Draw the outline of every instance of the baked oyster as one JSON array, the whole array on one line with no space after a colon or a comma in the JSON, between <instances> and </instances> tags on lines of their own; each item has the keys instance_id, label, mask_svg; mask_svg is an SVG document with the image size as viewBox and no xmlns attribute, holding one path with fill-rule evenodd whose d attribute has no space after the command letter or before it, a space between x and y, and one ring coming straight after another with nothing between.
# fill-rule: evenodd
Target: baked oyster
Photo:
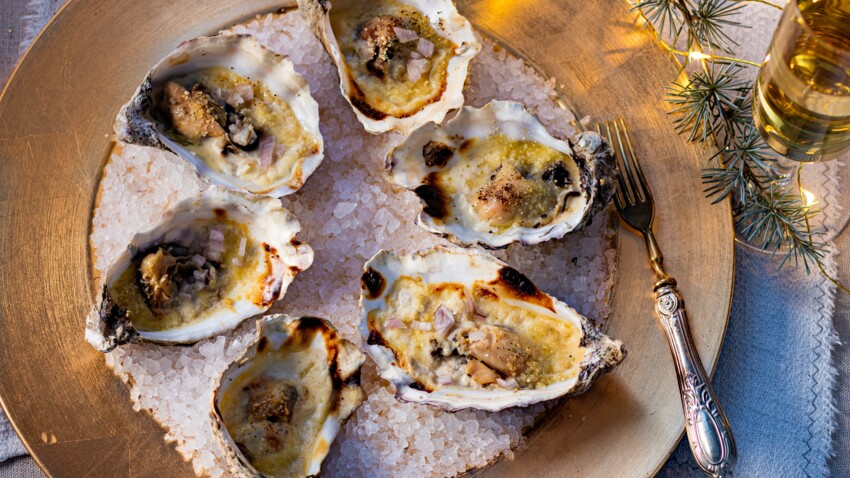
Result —
<instances>
[{"instance_id":1,"label":"baked oyster","mask_svg":"<svg viewBox=\"0 0 850 478\"><path fill-rule=\"evenodd\" d=\"M295 70L289 60L267 49L247 35L219 35L188 40L155 65L129 102L121 109L113 128L121 141L170 150L191 164L202 178L225 187L252 193L280 197L298 190L323 159L323 141L319 128L318 105L311 96L308 84Z\"/></svg>"},{"instance_id":2,"label":"baked oyster","mask_svg":"<svg viewBox=\"0 0 850 478\"><path fill-rule=\"evenodd\" d=\"M361 321L358 328L367 343L366 351L376 362L380 376L394 384L398 400L434 405L447 410L475 408L493 411L583 393L594 380L620 363L626 354L621 342L610 339L588 320L570 307L536 288L533 283L519 272L482 251L437 247L410 255L398 255L382 250L366 263L361 282Z\"/></svg>"},{"instance_id":3,"label":"baked oyster","mask_svg":"<svg viewBox=\"0 0 850 478\"><path fill-rule=\"evenodd\" d=\"M552 137L538 120L517 102L494 101L480 109L465 107L443 127L433 122L420 127L387 155L385 165L389 181L416 193L424 205L416 222L425 229L462 245L478 244L488 248L502 248L516 241L527 245L561 237L584 226L596 212L608 204L612 196L617 172L611 147L597 132L583 132L565 141Z\"/></svg>"},{"instance_id":4,"label":"baked oyster","mask_svg":"<svg viewBox=\"0 0 850 478\"><path fill-rule=\"evenodd\" d=\"M245 195L214 186L197 198L180 202L165 214L161 222L148 231L137 233L121 256L107 268L97 302L87 319L86 339L98 350L106 352L124 343L144 340L165 343L193 343L234 328L243 320L266 310L283 295L296 274L310 267L314 254L309 245L294 240L301 227L296 218L280 205L279 200Z\"/></svg>"},{"instance_id":5,"label":"baked oyster","mask_svg":"<svg viewBox=\"0 0 850 478\"><path fill-rule=\"evenodd\" d=\"M257 338L244 355L225 370L216 385L212 403L214 435L225 451L229 467L236 477L244 472L251 476L295 478L318 475L323 461L334 439L344 423L363 400L364 394L359 384L361 367L366 357L351 343L341 338L335 328L327 320L311 317L292 318L285 315L270 315L258 321Z\"/></svg>"},{"instance_id":6,"label":"baked oyster","mask_svg":"<svg viewBox=\"0 0 850 478\"><path fill-rule=\"evenodd\" d=\"M451 0L382 0L366 2L349 0L323 0L298 0L299 10L338 68L342 93L352 106L358 119L370 133L378 133L395 130L405 134L428 121L441 122L447 113L463 105L463 88L469 62L481 48L468 21L459 15Z\"/></svg>"}]
</instances>

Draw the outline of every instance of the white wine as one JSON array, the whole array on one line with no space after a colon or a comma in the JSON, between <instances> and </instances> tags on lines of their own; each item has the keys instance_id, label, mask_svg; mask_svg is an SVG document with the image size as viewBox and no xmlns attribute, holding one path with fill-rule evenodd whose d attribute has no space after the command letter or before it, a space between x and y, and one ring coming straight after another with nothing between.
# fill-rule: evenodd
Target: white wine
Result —
<instances>
[{"instance_id":1,"label":"white wine","mask_svg":"<svg viewBox=\"0 0 850 478\"><path fill-rule=\"evenodd\" d=\"M765 141L775 150L786 157L800 161L818 161L836 156L850 145L850 0L798 0L799 12L794 8L794 2L789 2L758 78L754 91L753 118Z\"/></svg>"}]
</instances>

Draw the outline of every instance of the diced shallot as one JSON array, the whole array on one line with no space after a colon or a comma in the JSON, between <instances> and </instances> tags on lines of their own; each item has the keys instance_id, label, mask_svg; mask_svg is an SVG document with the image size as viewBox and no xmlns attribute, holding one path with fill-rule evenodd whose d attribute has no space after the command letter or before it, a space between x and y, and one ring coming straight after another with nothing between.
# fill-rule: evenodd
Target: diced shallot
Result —
<instances>
[{"instance_id":1,"label":"diced shallot","mask_svg":"<svg viewBox=\"0 0 850 478\"><path fill-rule=\"evenodd\" d=\"M432 330L432 324L429 322L417 321L415 320L410 323L410 328L415 329L422 331L428 331Z\"/></svg>"},{"instance_id":2,"label":"diced shallot","mask_svg":"<svg viewBox=\"0 0 850 478\"><path fill-rule=\"evenodd\" d=\"M409 59L407 62L407 80L413 82L417 81L429 70L430 66L429 60L425 59Z\"/></svg>"},{"instance_id":3,"label":"diced shallot","mask_svg":"<svg viewBox=\"0 0 850 478\"><path fill-rule=\"evenodd\" d=\"M476 313L476 309L474 301L471 294L466 290L464 292L467 314L470 316L474 316Z\"/></svg>"},{"instance_id":4,"label":"diced shallot","mask_svg":"<svg viewBox=\"0 0 850 478\"><path fill-rule=\"evenodd\" d=\"M405 43L413 41L419 39L419 35L415 31L402 28L398 27L393 27L393 30L397 37L400 42Z\"/></svg>"},{"instance_id":5,"label":"diced shallot","mask_svg":"<svg viewBox=\"0 0 850 478\"><path fill-rule=\"evenodd\" d=\"M514 389L518 388L518 384L515 378L511 377L510 379L504 380L500 378L496 378L496 381L498 385L506 389Z\"/></svg>"},{"instance_id":6,"label":"diced shallot","mask_svg":"<svg viewBox=\"0 0 850 478\"><path fill-rule=\"evenodd\" d=\"M249 163L242 163L237 167L236 174L239 176L241 176L248 172L251 168L251 164Z\"/></svg>"},{"instance_id":7,"label":"diced shallot","mask_svg":"<svg viewBox=\"0 0 850 478\"><path fill-rule=\"evenodd\" d=\"M223 243L225 239L224 232L217 228L211 228L209 233L210 243Z\"/></svg>"},{"instance_id":8,"label":"diced shallot","mask_svg":"<svg viewBox=\"0 0 850 478\"><path fill-rule=\"evenodd\" d=\"M239 248L238 253L239 257L243 257L246 251L247 239L247 238L243 236L240 240Z\"/></svg>"},{"instance_id":9,"label":"diced shallot","mask_svg":"<svg viewBox=\"0 0 850 478\"><path fill-rule=\"evenodd\" d=\"M271 135L267 135L260 141L259 148L259 163L261 167L267 167L271 165L273 161L273 157L274 151L276 144L275 138Z\"/></svg>"},{"instance_id":10,"label":"diced shallot","mask_svg":"<svg viewBox=\"0 0 850 478\"><path fill-rule=\"evenodd\" d=\"M254 90L252 85L249 85L240 85L240 93L245 101L249 101L253 100L254 96Z\"/></svg>"},{"instance_id":11,"label":"diced shallot","mask_svg":"<svg viewBox=\"0 0 850 478\"><path fill-rule=\"evenodd\" d=\"M484 315L479 313L480 312L476 312L475 315L475 319L483 321L486 321L487 317L487 316Z\"/></svg>"},{"instance_id":12,"label":"diced shallot","mask_svg":"<svg viewBox=\"0 0 850 478\"><path fill-rule=\"evenodd\" d=\"M194 271L193 272L193 276L196 282L206 283L207 278L206 276L206 272L202 270L196 270Z\"/></svg>"},{"instance_id":13,"label":"diced shallot","mask_svg":"<svg viewBox=\"0 0 850 478\"><path fill-rule=\"evenodd\" d=\"M275 147L274 150L274 157L278 158L278 159L283 157L290 148L283 144L278 143Z\"/></svg>"},{"instance_id":14,"label":"diced shallot","mask_svg":"<svg viewBox=\"0 0 850 478\"><path fill-rule=\"evenodd\" d=\"M423 55L426 58L430 58L433 54L435 46L432 42L424 38L419 38L417 45L417 49L416 51Z\"/></svg>"},{"instance_id":15,"label":"diced shallot","mask_svg":"<svg viewBox=\"0 0 850 478\"><path fill-rule=\"evenodd\" d=\"M252 86L248 84L242 84L236 86L232 89L228 98L228 103L234 106L238 106L247 101L251 101L254 97L254 91Z\"/></svg>"},{"instance_id":16,"label":"diced shallot","mask_svg":"<svg viewBox=\"0 0 850 478\"><path fill-rule=\"evenodd\" d=\"M238 119L236 121L228 125L229 137L234 144L241 147L246 147L256 141L257 136L254 128L251 124Z\"/></svg>"},{"instance_id":17,"label":"diced shallot","mask_svg":"<svg viewBox=\"0 0 850 478\"><path fill-rule=\"evenodd\" d=\"M486 339L487 335L487 333L481 330L474 330L469 332L468 337L469 340L475 342Z\"/></svg>"},{"instance_id":18,"label":"diced shallot","mask_svg":"<svg viewBox=\"0 0 850 478\"><path fill-rule=\"evenodd\" d=\"M225 235L219 228L211 228L209 234L209 242L206 251L207 259L214 260L219 260L221 253L223 253L225 248L224 245Z\"/></svg>"},{"instance_id":19,"label":"diced shallot","mask_svg":"<svg viewBox=\"0 0 850 478\"><path fill-rule=\"evenodd\" d=\"M366 61L370 61L375 58L376 52L374 46L370 45L367 41L358 40L355 44L356 51L361 60Z\"/></svg>"},{"instance_id":20,"label":"diced shallot","mask_svg":"<svg viewBox=\"0 0 850 478\"><path fill-rule=\"evenodd\" d=\"M191 258L191 262L196 266L199 267L203 266L206 262L206 258L204 256L197 254L196 254Z\"/></svg>"},{"instance_id":21,"label":"diced shallot","mask_svg":"<svg viewBox=\"0 0 850 478\"><path fill-rule=\"evenodd\" d=\"M442 375L438 375L437 382L440 385L451 385L452 383L452 376L449 374L440 374Z\"/></svg>"},{"instance_id":22,"label":"diced shallot","mask_svg":"<svg viewBox=\"0 0 850 478\"><path fill-rule=\"evenodd\" d=\"M390 316L384 323L384 327L387 329L396 329L405 328L405 324L400 320L394 316Z\"/></svg>"},{"instance_id":23,"label":"diced shallot","mask_svg":"<svg viewBox=\"0 0 850 478\"><path fill-rule=\"evenodd\" d=\"M455 322L454 316L450 310L444 305L440 304L436 310L434 316L434 326L437 332L442 335L446 335L447 331L451 329Z\"/></svg>"}]
</instances>

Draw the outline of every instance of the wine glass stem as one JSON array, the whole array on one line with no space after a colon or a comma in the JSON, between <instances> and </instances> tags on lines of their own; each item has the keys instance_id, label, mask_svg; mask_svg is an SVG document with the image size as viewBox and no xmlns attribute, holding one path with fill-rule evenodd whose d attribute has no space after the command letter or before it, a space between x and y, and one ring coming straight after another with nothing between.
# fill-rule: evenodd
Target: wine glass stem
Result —
<instances>
[{"instance_id":1,"label":"wine glass stem","mask_svg":"<svg viewBox=\"0 0 850 478\"><path fill-rule=\"evenodd\" d=\"M783 156L778 156L774 162L770 165L771 172L774 173L775 177L774 183L781 188L786 188L795 184L797 171L800 166L800 162L795 160L790 159Z\"/></svg>"}]
</instances>

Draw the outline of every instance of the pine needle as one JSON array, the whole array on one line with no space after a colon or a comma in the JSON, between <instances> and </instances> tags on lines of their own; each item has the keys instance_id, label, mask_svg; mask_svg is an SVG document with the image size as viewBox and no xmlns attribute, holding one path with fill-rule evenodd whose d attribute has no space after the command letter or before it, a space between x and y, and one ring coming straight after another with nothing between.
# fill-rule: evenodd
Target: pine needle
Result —
<instances>
[{"instance_id":1,"label":"pine needle","mask_svg":"<svg viewBox=\"0 0 850 478\"><path fill-rule=\"evenodd\" d=\"M715 204L728 198L732 200L736 229L741 237L773 255L781 255L780 268L787 264L802 265L808 273L814 264L823 272L822 261L828 251L818 234L811 231L808 220L819 212L801 203L800 197L788 186L780 185L779 176L774 170L776 155L763 141L754 125L751 110L752 83L742 76L742 64L714 53L718 51L729 53L736 44L726 32L727 27L744 27L735 20L745 2L728 0L643 0L633 6L633 10L639 10L658 34L672 36L674 41L686 34L688 52L674 51L688 61L692 59L692 52L697 52L701 68L684 83L673 82L667 89L666 99L673 107L670 112L675 130L692 141L714 140L719 150L712 156L702 174L705 193Z\"/></svg>"}]
</instances>

